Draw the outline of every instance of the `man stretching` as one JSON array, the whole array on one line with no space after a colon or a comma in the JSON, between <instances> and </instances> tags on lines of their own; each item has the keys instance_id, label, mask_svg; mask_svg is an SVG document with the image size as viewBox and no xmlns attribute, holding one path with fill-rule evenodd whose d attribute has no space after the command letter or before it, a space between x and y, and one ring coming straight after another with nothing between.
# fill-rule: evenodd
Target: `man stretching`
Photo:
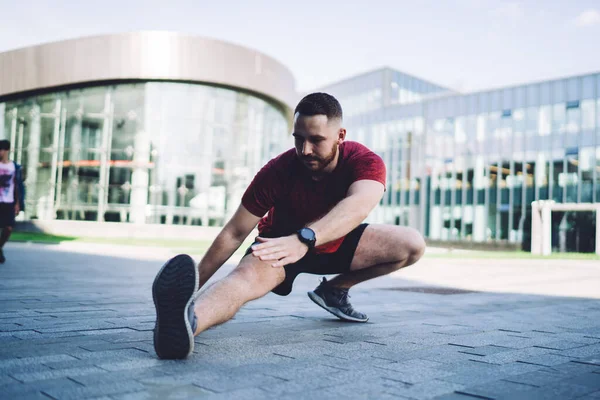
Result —
<instances>
[{"instance_id":1,"label":"man stretching","mask_svg":"<svg viewBox=\"0 0 600 400\"><path fill-rule=\"evenodd\" d=\"M323 275L339 274L329 281L325 277L317 288L308 294L313 302L344 321L366 322L369 317L353 308L348 299L348 291L354 285L395 271L416 262L424 253L425 243L420 233L408 227L362 223L384 194L386 178L385 165L380 157L361 144L345 140L347 131L342 127L342 107L333 96L323 93L312 93L303 98L295 108L293 130L295 146L268 162L256 175L243 196L240 206L216 238L196 268L194 261L187 255L179 255L168 261L157 274L153 284L153 297L157 314L153 343L158 356L165 359L185 359L193 350L195 336L211 327L228 321L246 303L272 292L284 296L291 292L293 281L300 272ZM258 223L259 235L235 269L227 276L197 295L198 291L240 246Z\"/></svg>"}]
</instances>

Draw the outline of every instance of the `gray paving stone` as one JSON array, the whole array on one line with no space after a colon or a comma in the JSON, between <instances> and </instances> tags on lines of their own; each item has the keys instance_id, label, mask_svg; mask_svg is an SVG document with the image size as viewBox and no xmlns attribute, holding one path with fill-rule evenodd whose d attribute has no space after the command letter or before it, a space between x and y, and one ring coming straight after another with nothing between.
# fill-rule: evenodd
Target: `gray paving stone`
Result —
<instances>
[{"instance_id":1,"label":"gray paving stone","mask_svg":"<svg viewBox=\"0 0 600 400\"><path fill-rule=\"evenodd\" d=\"M17 398L20 400L47 400L50 398L49 397L41 392L29 392L25 393L20 393Z\"/></svg>"},{"instance_id":2,"label":"gray paving stone","mask_svg":"<svg viewBox=\"0 0 600 400\"><path fill-rule=\"evenodd\" d=\"M513 364L497 365L490 365L484 368L478 365L466 365L454 368L453 371L455 374L447 377L439 378L442 380L462 384L466 386L478 386L490 382L500 380L515 375L531 372L540 368L539 366L535 366L530 364L512 363Z\"/></svg>"},{"instance_id":3,"label":"gray paving stone","mask_svg":"<svg viewBox=\"0 0 600 400\"><path fill-rule=\"evenodd\" d=\"M259 387L270 395L279 396L287 394L303 392L306 391L338 386L344 384L338 379L332 379L331 377L323 376L318 376L306 381L302 380L284 381L277 383L272 383L265 385Z\"/></svg>"},{"instance_id":4,"label":"gray paving stone","mask_svg":"<svg viewBox=\"0 0 600 400\"><path fill-rule=\"evenodd\" d=\"M277 384L286 380L276 377L251 373L242 376L234 375L224 375L216 378L206 377L199 377L194 380L193 384L205 389L215 392L227 392L233 390L255 387L260 387Z\"/></svg>"},{"instance_id":5,"label":"gray paving stone","mask_svg":"<svg viewBox=\"0 0 600 400\"><path fill-rule=\"evenodd\" d=\"M515 393L511 396L511 399L520 400L529 400L534 398L543 399L553 399L560 400L577 398L593 392L594 390L589 387L571 384L569 383L559 382L557 383L539 388L533 388L527 391Z\"/></svg>"},{"instance_id":6,"label":"gray paving stone","mask_svg":"<svg viewBox=\"0 0 600 400\"><path fill-rule=\"evenodd\" d=\"M549 368L541 370L547 370L551 372L555 372L560 373L566 376L573 376L595 371L599 367L592 364L586 364L582 363L578 360L566 363L555 365Z\"/></svg>"},{"instance_id":7,"label":"gray paving stone","mask_svg":"<svg viewBox=\"0 0 600 400\"><path fill-rule=\"evenodd\" d=\"M600 366L600 355L597 356L580 358L581 359L574 360L574 362L579 363L585 364L594 365Z\"/></svg>"},{"instance_id":8,"label":"gray paving stone","mask_svg":"<svg viewBox=\"0 0 600 400\"><path fill-rule=\"evenodd\" d=\"M451 393L439 396L434 397L434 399L439 400L472 400L476 398L480 398L481 400L481 397L475 397L471 395L464 394L458 393L454 392L456 393Z\"/></svg>"},{"instance_id":9,"label":"gray paving stone","mask_svg":"<svg viewBox=\"0 0 600 400\"><path fill-rule=\"evenodd\" d=\"M587 373L577 376L571 377L562 381L562 382L589 387L595 390L600 390L600 374L592 373Z\"/></svg>"},{"instance_id":10,"label":"gray paving stone","mask_svg":"<svg viewBox=\"0 0 600 400\"><path fill-rule=\"evenodd\" d=\"M51 369L45 365L41 364L26 364L22 365L18 365L13 367L8 367L0 368L0 373L5 374L25 373L34 372L39 372L48 371Z\"/></svg>"},{"instance_id":11,"label":"gray paving stone","mask_svg":"<svg viewBox=\"0 0 600 400\"><path fill-rule=\"evenodd\" d=\"M556 372L548 370L541 370L518 375L515 375L504 378L505 381L524 384L532 386L542 387L542 386L553 383L559 380L565 379L567 377Z\"/></svg>"},{"instance_id":12,"label":"gray paving stone","mask_svg":"<svg viewBox=\"0 0 600 400\"><path fill-rule=\"evenodd\" d=\"M590 357L598 356L600 359L600 344L594 344L561 351L560 354L569 357L585 358Z\"/></svg>"},{"instance_id":13,"label":"gray paving stone","mask_svg":"<svg viewBox=\"0 0 600 400\"><path fill-rule=\"evenodd\" d=\"M123 371L117 371L113 372L105 371L97 373L75 376L71 378L71 380L85 386L92 386L106 384L111 384L117 382L126 382L136 380L142 382L147 379L159 381L167 376L170 376L169 372L162 368L142 368ZM177 382L177 379L170 377L170 381Z\"/></svg>"},{"instance_id":14,"label":"gray paving stone","mask_svg":"<svg viewBox=\"0 0 600 400\"><path fill-rule=\"evenodd\" d=\"M107 360L122 361L134 359L147 359L151 356L146 352L136 349L122 349L102 351L88 351L79 347L78 351L71 352L72 357L82 360Z\"/></svg>"},{"instance_id":15,"label":"gray paving stone","mask_svg":"<svg viewBox=\"0 0 600 400\"><path fill-rule=\"evenodd\" d=\"M174 386L166 387L154 387L149 390L146 390L114 395L110 396L110 400L147 400L170 399L189 399L206 398L215 393L191 384L189 385L184 385L173 387Z\"/></svg>"},{"instance_id":16,"label":"gray paving stone","mask_svg":"<svg viewBox=\"0 0 600 400\"><path fill-rule=\"evenodd\" d=\"M44 391L58 389L77 389L83 386L67 378L59 378L57 379L50 379L48 380L24 383L17 383L5 385L2 387L0 392L4 399L18 399L27 395L31 395L40 394Z\"/></svg>"},{"instance_id":17,"label":"gray paving stone","mask_svg":"<svg viewBox=\"0 0 600 400\"><path fill-rule=\"evenodd\" d=\"M489 345L490 346L485 346L469 348L466 348L458 350L459 353L463 353L472 355L481 356L488 356L493 354L505 352L515 350L509 347L504 347Z\"/></svg>"},{"instance_id":18,"label":"gray paving stone","mask_svg":"<svg viewBox=\"0 0 600 400\"><path fill-rule=\"evenodd\" d=\"M577 342L566 340L558 340L560 341L551 342L536 346L537 347L538 347L555 350L566 350L576 348L583 347L587 345L586 343Z\"/></svg>"},{"instance_id":19,"label":"gray paving stone","mask_svg":"<svg viewBox=\"0 0 600 400\"><path fill-rule=\"evenodd\" d=\"M450 394L455 391L463 389L464 385L455 383L438 380L435 379L427 382L418 383L402 389L395 389L389 393L412 399L429 399L446 394Z\"/></svg>"},{"instance_id":20,"label":"gray paving stone","mask_svg":"<svg viewBox=\"0 0 600 400\"><path fill-rule=\"evenodd\" d=\"M277 398L275 397L271 397L264 391L259 388L251 387L249 388L245 388L229 391L222 393L212 394L206 397L207 399L214 400L253 400L268 399L272 399ZM284 397L277 397L278 398L284 399ZM313 400L316 397L312 397Z\"/></svg>"},{"instance_id":21,"label":"gray paving stone","mask_svg":"<svg viewBox=\"0 0 600 400\"><path fill-rule=\"evenodd\" d=\"M588 400L593 400L600 399L600 391L596 391L598 392L589 393L579 398L579 399Z\"/></svg>"},{"instance_id":22,"label":"gray paving stone","mask_svg":"<svg viewBox=\"0 0 600 400\"><path fill-rule=\"evenodd\" d=\"M455 391L492 389L500 399L524 384L540 386L525 390L529 398L547 397L568 398L578 395L594 398L600 340L600 299L566 298L552 291L548 296L514 293L476 293L452 296L384 290L380 286L414 285L399 275L370 281L352 291L354 304L372 317L368 324L343 324L307 300L305 292L314 288L316 277L299 277L294 292L286 298L270 295L249 304L229 323L210 330L197 337L195 353L186 361L161 361L154 354L152 335L154 312L149 287L163 261L61 252L33 246L14 256L25 268L0 270L0 398L6 389L10 399L45 396L88 399L147 399L168 397L286 399L342 398L347 399L423 399L435 397L474 399ZM530 259L519 271L519 280L540 287L539 271L546 271L547 266ZM504 274L505 264L494 269L495 278ZM232 270L229 264L217 272L217 278ZM576 271L578 261L569 266L567 277ZM477 269L486 268L498 260L492 260ZM586 266L586 275L595 270ZM28 382L17 382L13 376Z\"/></svg>"},{"instance_id":23,"label":"gray paving stone","mask_svg":"<svg viewBox=\"0 0 600 400\"><path fill-rule=\"evenodd\" d=\"M450 370L445 370L440 368L422 367L407 367L401 363L393 363L381 368L397 372L397 378L398 380L412 384L428 381L435 379L447 377L454 375L454 373Z\"/></svg>"},{"instance_id":24,"label":"gray paving stone","mask_svg":"<svg viewBox=\"0 0 600 400\"><path fill-rule=\"evenodd\" d=\"M84 387L80 386L76 388L52 388L41 391L51 397L63 400L69 400L71 399L76 400L84 398L90 398L116 394L124 394L130 392L140 391L144 389L143 385L137 382L116 382L110 385L88 386Z\"/></svg>"},{"instance_id":25,"label":"gray paving stone","mask_svg":"<svg viewBox=\"0 0 600 400\"><path fill-rule=\"evenodd\" d=\"M539 389L538 387L502 380L497 381L490 381L483 385L468 387L456 391L460 394L483 397L486 398L499 399L503 398L508 399L521 394L524 392L529 392L533 389Z\"/></svg>"},{"instance_id":26,"label":"gray paving stone","mask_svg":"<svg viewBox=\"0 0 600 400\"><path fill-rule=\"evenodd\" d=\"M5 385L18 383L15 379L10 376L6 375L0 375L0 387L1 387Z\"/></svg>"},{"instance_id":27,"label":"gray paving stone","mask_svg":"<svg viewBox=\"0 0 600 400\"><path fill-rule=\"evenodd\" d=\"M101 368L107 371L116 371L158 366L166 364L164 362L156 358L157 359L141 359L125 361L117 361L98 363L96 365Z\"/></svg>"},{"instance_id":28,"label":"gray paving stone","mask_svg":"<svg viewBox=\"0 0 600 400\"><path fill-rule=\"evenodd\" d=\"M522 362L532 364L546 366L551 366L561 364L567 362L571 359L565 356L553 354L542 354L542 355L522 357L517 359L518 362Z\"/></svg>"},{"instance_id":29,"label":"gray paving stone","mask_svg":"<svg viewBox=\"0 0 600 400\"><path fill-rule=\"evenodd\" d=\"M534 347L529 348L519 349L514 349L510 351L497 352L493 354L480 358L479 360L489 363L496 364L503 364L510 363L518 361L522 361L533 357L548 354L553 350ZM569 361L569 359L563 359L563 363Z\"/></svg>"},{"instance_id":30,"label":"gray paving stone","mask_svg":"<svg viewBox=\"0 0 600 400\"><path fill-rule=\"evenodd\" d=\"M396 393L411 386L410 384L403 382L381 377L373 377L373 378L356 381L344 382L346 383L314 391L314 395L322 398L330 397L337 398L373 398L382 394L401 396ZM318 391L319 392L323 393L319 396Z\"/></svg>"},{"instance_id":31,"label":"gray paving stone","mask_svg":"<svg viewBox=\"0 0 600 400\"><path fill-rule=\"evenodd\" d=\"M75 358L69 355L63 354L56 355L48 355L36 357L30 357L18 358L6 360L0 360L0 368L10 368L22 365L27 365L48 362L67 361L71 360L75 360Z\"/></svg>"},{"instance_id":32,"label":"gray paving stone","mask_svg":"<svg viewBox=\"0 0 600 400\"><path fill-rule=\"evenodd\" d=\"M11 376L20 381L25 383L35 381L39 381L49 379L54 379L64 377L71 377L104 371L100 368L94 367L85 367L81 368L76 368L56 370L52 370L36 372L20 373L16 373Z\"/></svg>"}]
</instances>

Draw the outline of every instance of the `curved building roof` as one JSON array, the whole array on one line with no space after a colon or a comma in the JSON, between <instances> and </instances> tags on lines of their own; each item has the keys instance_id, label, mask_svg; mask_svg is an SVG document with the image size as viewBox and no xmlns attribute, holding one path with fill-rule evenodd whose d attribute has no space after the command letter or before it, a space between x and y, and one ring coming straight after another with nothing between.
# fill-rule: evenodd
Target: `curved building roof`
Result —
<instances>
[{"instance_id":1,"label":"curved building roof","mask_svg":"<svg viewBox=\"0 0 600 400\"><path fill-rule=\"evenodd\" d=\"M295 81L291 71L274 59L255 50L216 40L177 33L157 31L138 32L87 37L50 43L0 53L0 98L26 92L97 82L143 80L167 80L205 83L246 90L271 99L289 108L296 99Z\"/></svg>"}]
</instances>

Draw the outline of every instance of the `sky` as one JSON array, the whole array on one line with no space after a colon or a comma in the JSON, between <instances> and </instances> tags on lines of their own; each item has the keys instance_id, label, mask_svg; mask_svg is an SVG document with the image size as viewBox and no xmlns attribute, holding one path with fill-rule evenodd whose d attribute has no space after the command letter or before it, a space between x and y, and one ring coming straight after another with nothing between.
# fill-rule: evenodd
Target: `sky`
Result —
<instances>
[{"instance_id":1,"label":"sky","mask_svg":"<svg viewBox=\"0 0 600 400\"><path fill-rule=\"evenodd\" d=\"M253 48L273 57L293 71L298 91L306 91L374 69L388 66L447 87L466 92L600 71L600 0L541 1L443 0L368 0L304 0L295 2L287 0L144 0L68 1L64 0L28 1L0 0L0 52L41 43L90 35L148 30L166 30L214 38Z\"/></svg>"}]
</instances>

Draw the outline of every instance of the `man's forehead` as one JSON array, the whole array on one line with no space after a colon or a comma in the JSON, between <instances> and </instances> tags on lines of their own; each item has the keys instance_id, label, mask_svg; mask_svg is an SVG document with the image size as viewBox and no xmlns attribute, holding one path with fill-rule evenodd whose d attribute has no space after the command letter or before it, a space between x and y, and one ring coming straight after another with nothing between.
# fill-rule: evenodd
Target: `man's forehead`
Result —
<instances>
[{"instance_id":1,"label":"man's forehead","mask_svg":"<svg viewBox=\"0 0 600 400\"><path fill-rule=\"evenodd\" d=\"M294 116L294 122L308 124L323 123L327 123L328 119L326 115L322 114L310 115L305 115L300 113L296 113Z\"/></svg>"},{"instance_id":2,"label":"man's forehead","mask_svg":"<svg viewBox=\"0 0 600 400\"><path fill-rule=\"evenodd\" d=\"M303 115L297 112L294 116L294 126L317 127L331 127L336 128L341 127L341 122L338 118L330 119L324 114L319 114L311 116Z\"/></svg>"}]
</instances>

